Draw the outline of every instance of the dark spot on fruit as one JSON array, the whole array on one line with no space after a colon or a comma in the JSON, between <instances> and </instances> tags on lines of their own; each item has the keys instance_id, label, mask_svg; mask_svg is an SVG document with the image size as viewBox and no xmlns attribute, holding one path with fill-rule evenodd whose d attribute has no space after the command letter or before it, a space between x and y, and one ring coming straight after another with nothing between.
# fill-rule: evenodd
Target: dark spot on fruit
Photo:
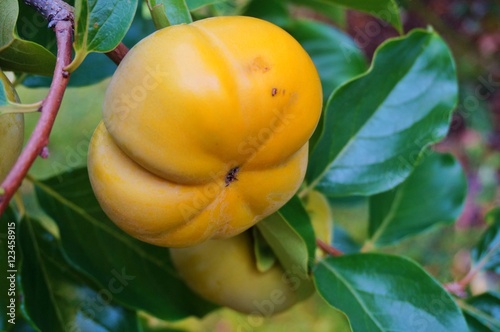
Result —
<instances>
[{"instance_id":1,"label":"dark spot on fruit","mask_svg":"<svg viewBox=\"0 0 500 332\"><path fill-rule=\"evenodd\" d=\"M236 176L239 170L239 167L235 167L230 170L229 171L226 175L225 180L225 186L227 187L231 183L238 180Z\"/></svg>"},{"instance_id":2,"label":"dark spot on fruit","mask_svg":"<svg viewBox=\"0 0 500 332\"><path fill-rule=\"evenodd\" d=\"M274 88L272 90L272 96L275 96L277 94L277 90L278 89Z\"/></svg>"}]
</instances>

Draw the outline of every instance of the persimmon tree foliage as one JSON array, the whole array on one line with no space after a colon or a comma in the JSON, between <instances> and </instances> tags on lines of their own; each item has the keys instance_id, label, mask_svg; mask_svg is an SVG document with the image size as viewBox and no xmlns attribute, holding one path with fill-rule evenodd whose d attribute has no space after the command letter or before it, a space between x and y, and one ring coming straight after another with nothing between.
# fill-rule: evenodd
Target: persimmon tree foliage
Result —
<instances>
[{"instance_id":1,"label":"persimmon tree foliage","mask_svg":"<svg viewBox=\"0 0 500 332\"><path fill-rule=\"evenodd\" d=\"M258 331L279 312L313 299L324 306L324 316L339 331L484 331L500 330L499 295L491 289L474 295L467 286L481 270L499 271L500 213L495 209L488 214L489 227L472 251L470 271L458 280L441 280L424 269L421 262L410 259L405 251L387 254L387 248L435 228L453 224L463 209L467 187L464 171L454 156L436 152L432 146L446 136L459 95L455 64L448 45L432 27L403 31L398 6L394 0L361 1L249 0L241 1L219 0L124 1L112 0L41 1L1 0L0 5L0 70L7 75L0 81L0 166L8 165L0 190L0 329L8 331L19 329L47 331L154 331L189 317L205 318L221 309L221 304L246 313L235 324L237 331ZM197 248L172 249L142 242L117 227L99 205L89 179L86 157L92 134L102 119L103 98L111 76L132 46L154 31L215 16L253 16L280 26L298 41L312 59L321 80L323 100L321 118L308 143L307 169L299 189L284 206L236 238L203 243ZM297 8L307 8L307 13L318 13L336 22L346 9L371 13L400 34L380 45L369 62L351 37L336 26L297 14ZM364 228L365 237L354 236L350 226L339 222L337 202L362 202L366 208L364 221L354 217L348 222ZM8 121L16 118L20 125L25 118L25 146L17 159L19 140L11 138ZM233 168L225 182L238 181L238 171ZM130 186L128 197L134 197L134 186ZM245 183L258 188L266 183ZM133 201L122 210L134 209ZM252 33L242 28L239 34ZM161 156L168 161L176 156ZM147 187L136 193L147 193Z\"/></svg>"}]
</instances>

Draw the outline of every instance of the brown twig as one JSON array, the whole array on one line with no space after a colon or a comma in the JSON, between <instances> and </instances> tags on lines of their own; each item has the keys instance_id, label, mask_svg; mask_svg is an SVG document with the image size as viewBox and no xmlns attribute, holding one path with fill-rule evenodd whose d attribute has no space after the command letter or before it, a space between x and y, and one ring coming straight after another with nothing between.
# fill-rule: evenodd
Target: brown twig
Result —
<instances>
[{"instance_id":1,"label":"brown twig","mask_svg":"<svg viewBox=\"0 0 500 332\"><path fill-rule=\"evenodd\" d=\"M344 253L341 251L327 244L321 240L320 239L316 239L317 246L324 252L332 256L342 256Z\"/></svg>"},{"instance_id":2,"label":"brown twig","mask_svg":"<svg viewBox=\"0 0 500 332\"><path fill-rule=\"evenodd\" d=\"M0 197L0 216L5 211L10 200L21 184L29 169L39 154L46 155L49 136L61 103L69 78L69 73L63 69L71 62L73 23L73 14L71 7L64 5L64 1L57 1L26 1L27 4L35 6L40 13L46 17L56 34L57 46L57 59L53 79L47 96L43 101L41 108L41 115L37 124L29 140L14 166L4 180L2 184L3 193ZM48 6L36 5L42 3L48 3Z\"/></svg>"},{"instance_id":3,"label":"brown twig","mask_svg":"<svg viewBox=\"0 0 500 332\"><path fill-rule=\"evenodd\" d=\"M105 53L116 65L119 65L129 50L128 49L123 43L120 43L115 49L109 52Z\"/></svg>"}]
</instances>

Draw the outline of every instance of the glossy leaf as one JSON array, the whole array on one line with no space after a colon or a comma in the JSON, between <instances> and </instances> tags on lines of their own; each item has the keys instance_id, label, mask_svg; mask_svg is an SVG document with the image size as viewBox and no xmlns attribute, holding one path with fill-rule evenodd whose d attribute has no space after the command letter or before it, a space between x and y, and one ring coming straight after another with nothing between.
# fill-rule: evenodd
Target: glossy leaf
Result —
<instances>
[{"instance_id":1,"label":"glossy leaf","mask_svg":"<svg viewBox=\"0 0 500 332\"><path fill-rule=\"evenodd\" d=\"M402 33L402 24L397 3L393 0L371 0L369 1L363 0L292 0L291 1L301 5L310 6L315 9L319 9L329 12L327 8L329 6L341 6L347 8L366 12L375 16L391 24L398 32Z\"/></svg>"},{"instance_id":2,"label":"glossy leaf","mask_svg":"<svg viewBox=\"0 0 500 332\"><path fill-rule=\"evenodd\" d=\"M354 331L421 331L446 332L450 331L463 332L468 331L465 319L453 299L441 285L419 266L412 261L401 257L378 254L355 254L339 257L329 257L318 263L314 270L315 281L319 292L330 304L346 313L349 318Z\"/></svg>"},{"instance_id":3,"label":"glossy leaf","mask_svg":"<svg viewBox=\"0 0 500 332\"><path fill-rule=\"evenodd\" d=\"M117 67L115 63L106 56L99 53L90 53L85 58L76 71L73 72L69 81L69 87L90 85L101 82L105 78L112 76ZM142 39L156 30L150 18L146 18L147 7L145 10L140 5L131 26L122 42L130 48ZM24 86L33 87L48 87L51 82L51 78L30 75L22 82Z\"/></svg>"},{"instance_id":4,"label":"glossy leaf","mask_svg":"<svg viewBox=\"0 0 500 332\"><path fill-rule=\"evenodd\" d=\"M297 196L294 196L282 208L278 211L281 216L301 237L304 241L306 245L308 256L310 260L314 259L316 246L315 235L309 215L301 201Z\"/></svg>"},{"instance_id":5,"label":"glossy leaf","mask_svg":"<svg viewBox=\"0 0 500 332\"><path fill-rule=\"evenodd\" d=\"M443 138L447 133L451 113L457 101L457 84L453 59L445 42L433 31L415 30L407 36L390 40L379 47L376 53L371 67L366 74L350 81L335 90L327 104L322 133L311 155L306 178L309 190L316 188L326 194L334 196L371 195L391 189L405 180L409 175L418 161L421 153L426 146Z\"/></svg>"},{"instance_id":6,"label":"glossy leaf","mask_svg":"<svg viewBox=\"0 0 500 332\"><path fill-rule=\"evenodd\" d=\"M314 259L315 251L315 238L313 229L307 212L298 198L294 197L283 207L277 212L268 217L256 224L258 229L264 238L271 247L283 267L285 271L298 271L299 277L304 279L308 278L309 264Z\"/></svg>"},{"instance_id":7,"label":"glossy leaf","mask_svg":"<svg viewBox=\"0 0 500 332\"><path fill-rule=\"evenodd\" d=\"M20 224L20 245L22 249L23 260L19 278L22 288L22 308L25 314L43 331L66 331L75 329L89 331L139 331L137 318L135 313L113 303L114 294L120 291L124 286L116 279L109 282L108 287L97 290L91 287L89 282L75 270L66 263L54 236L41 227L35 219L25 218Z\"/></svg>"},{"instance_id":8,"label":"glossy leaf","mask_svg":"<svg viewBox=\"0 0 500 332\"><path fill-rule=\"evenodd\" d=\"M170 261L168 249L149 245L131 237L119 229L107 218L95 199L88 177L87 169L80 169L70 173L66 173L42 182L35 183L38 200L45 211L59 225L62 247L71 263L103 287L107 287L112 278L118 278L123 281L124 286L121 292L114 294L115 299L129 307L143 310L161 319L174 320L193 315L203 315L215 307L194 295L180 279Z\"/></svg>"},{"instance_id":9,"label":"glossy leaf","mask_svg":"<svg viewBox=\"0 0 500 332\"><path fill-rule=\"evenodd\" d=\"M479 266L484 269L496 271L495 272L500 274L500 208L495 208L488 213L485 219L489 226L485 232L477 245L473 248L471 253L474 265Z\"/></svg>"},{"instance_id":10,"label":"glossy leaf","mask_svg":"<svg viewBox=\"0 0 500 332\"><path fill-rule=\"evenodd\" d=\"M191 23L192 21L191 15L188 7L185 0L153 0L151 4L159 5L163 5L166 15L171 26L172 25L187 23Z\"/></svg>"},{"instance_id":11,"label":"glossy leaf","mask_svg":"<svg viewBox=\"0 0 500 332\"><path fill-rule=\"evenodd\" d=\"M488 292L472 297L460 302L471 332L479 332L500 331L500 294L496 292Z\"/></svg>"},{"instance_id":12,"label":"glossy leaf","mask_svg":"<svg viewBox=\"0 0 500 332\"><path fill-rule=\"evenodd\" d=\"M48 50L42 46L34 42L20 39L16 32L16 23L19 13L19 6L17 0L2 0L0 3L0 22L2 22L2 28L0 31L0 67L6 71L13 71L43 75L52 76L55 64L55 56Z\"/></svg>"},{"instance_id":13,"label":"glossy leaf","mask_svg":"<svg viewBox=\"0 0 500 332\"><path fill-rule=\"evenodd\" d=\"M333 241L332 243L335 248L346 254L358 253L361 249L361 245L356 242L350 235L347 231L339 226L335 226L333 232Z\"/></svg>"},{"instance_id":14,"label":"glossy leaf","mask_svg":"<svg viewBox=\"0 0 500 332\"><path fill-rule=\"evenodd\" d=\"M370 213L368 245L377 247L396 243L406 237L418 234L438 224L453 223L459 215L463 207L466 194L466 178L461 166L456 159L450 155L445 155L429 152L429 155L419 164L405 182L388 192L381 193L370 198Z\"/></svg>"},{"instance_id":15,"label":"glossy leaf","mask_svg":"<svg viewBox=\"0 0 500 332\"><path fill-rule=\"evenodd\" d=\"M137 8L138 0L128 0L124 1L116 0L75 0L75 25L74 44L75 54L73 62L69 66L68 70L73 71L81 64L88 53L93 52L98 52L100 53L112 51L122 40L130 27Z\"/></svg>"},{"instance_id":16,"label":"glossy leaf","mask_svg":"<svg viewBox=\"0 0 500 332\"><path fill-rule=\"evenodd\" d=\"M367 68L366 59L351 37L330 25L315 21L307 20L297 20L287 26L287 30L302 45L311 57L317 69L321 79L323 91L323 96L325 102L335 89L342 84L356 76L362 74Z\"/></svg>"}]
</instances>

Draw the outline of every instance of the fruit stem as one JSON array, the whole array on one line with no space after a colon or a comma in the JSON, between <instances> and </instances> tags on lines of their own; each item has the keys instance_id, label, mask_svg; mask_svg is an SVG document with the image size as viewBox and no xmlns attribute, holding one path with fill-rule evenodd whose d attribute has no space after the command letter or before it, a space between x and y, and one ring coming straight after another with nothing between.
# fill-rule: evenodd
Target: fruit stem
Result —
<instances>
[{"instance_id":1,"label":"fruit stem","mask_svg":"<svg viewBox=\"0 0 500 332\"><path fill-rule=\"evenodd\" d=\"M344 253L338 249L335 248L319 239L316 239L317 246L324 252L332 256L338 257L336 256L342 256Z\"/></svg>"}]
</instances>

